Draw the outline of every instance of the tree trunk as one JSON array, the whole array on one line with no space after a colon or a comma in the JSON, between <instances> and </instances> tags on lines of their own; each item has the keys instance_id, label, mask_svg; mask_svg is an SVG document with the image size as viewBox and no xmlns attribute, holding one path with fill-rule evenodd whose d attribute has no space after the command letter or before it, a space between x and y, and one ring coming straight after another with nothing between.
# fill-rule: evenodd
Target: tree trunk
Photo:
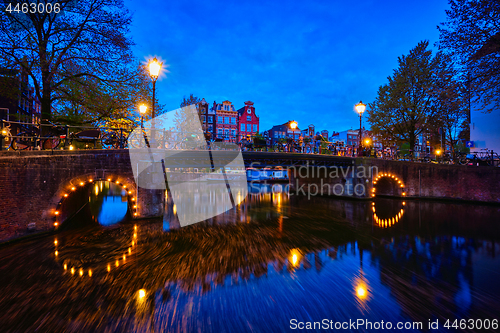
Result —
<instances>
[{"instance_id":1,"label":"tree trunk","mask_svg":"<svg viewBox=\"0 0 500 333\"><path fill-rule=\"evenodd\" d=\"M414 161L414 155L415 141L415 135L414 133L410 133L409 147L410 151L410 157L411 161Z\"/></svg>"}]
</instances>

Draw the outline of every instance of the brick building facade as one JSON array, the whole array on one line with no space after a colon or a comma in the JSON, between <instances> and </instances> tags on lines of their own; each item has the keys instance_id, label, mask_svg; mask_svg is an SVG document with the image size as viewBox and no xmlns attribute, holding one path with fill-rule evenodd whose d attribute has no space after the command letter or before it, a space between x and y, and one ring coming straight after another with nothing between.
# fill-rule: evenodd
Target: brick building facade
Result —
<instances>
[{"instance_id":1,"label":"brick building facade","mask_svg":"<svg viewBox=\"0 0 500 333\"><path fill-rule=\"evenodd\" d=\"M251 137L255 135L259 132L259 118L255 112L254 103L250 101L246 101L244 107L238 109L238 121L237 119L238 127L238 139L239 141L250 136Z\"/></svg>"}]
</instances>

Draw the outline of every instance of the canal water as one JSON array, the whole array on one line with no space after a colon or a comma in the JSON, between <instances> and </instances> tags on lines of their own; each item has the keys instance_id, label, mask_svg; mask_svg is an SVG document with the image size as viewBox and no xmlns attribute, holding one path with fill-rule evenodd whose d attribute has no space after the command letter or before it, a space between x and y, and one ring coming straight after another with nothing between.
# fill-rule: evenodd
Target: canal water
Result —
<instances>
[{"instance_id":1,"label":"canal water","mask_svg":"<svg viewBox=\"0 0 500 333\"><path fill-rule=\"evenodd\" d=\"M89 203L56 233L0 246L0 332L286 332L310 325L335 331L399 331L395 325L406 325L407 332L450 331L444 324L460 326L466 319L466 331L477 331L478 326L493 328L500 316L500 207L494 206L377 198L374 202L349 200L330 197L296 197L285 193L282 185L260 185L249 188L250 195L237 207L208 221L182 228L175 221L176 208L170 201L164 218L134 221L128 215L125 193L113 184L99 182L89 189Z\"/></svg>"}]
</instances>

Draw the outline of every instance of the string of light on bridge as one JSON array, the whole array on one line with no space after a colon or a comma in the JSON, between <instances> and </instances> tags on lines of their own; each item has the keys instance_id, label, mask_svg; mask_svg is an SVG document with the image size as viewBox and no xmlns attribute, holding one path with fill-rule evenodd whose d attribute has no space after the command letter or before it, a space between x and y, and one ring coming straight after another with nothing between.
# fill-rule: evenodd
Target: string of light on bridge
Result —
<instances>
[{"instance_id":1,"label":"string of light on bridge","mask_svg":"<svg viewBox=\"0 0 500 333\"><path fill-rule=\"evenodd\" d=\"M126 184L123 183L118 180L114 180L111 178L104 179L102 178L95 179L91 178L86 181L80 180L77 185L71 184L67 189L67 193L63 193L54 211L54 221L53 225L57 228L61 223L58 219L60 215L61 211L61 207L65 200L69 198L70 194L75 192L78 187L83 187L89 184L99 181L106 181L110 183L116 184L117 186L121 186L124 191L126 191L127 197L131 206L133 216L138 216L138 209L139 209L136 196L134 194L132 188L128 189Z\"/></svg>"},{"instance_id":2,"label":"string of light on bridge","mask_svg":"<svg viewBox=\"0 0 500 333\"><path fill-rule=\"evenodd\" d=\"M402 196L406 196L406 193L404 189L404 185L402 181L396 176L389 173L381 173L374 179L372 184L374 185L378 184L377 183L380 179L385 177L393 180L397 183L402 190ZM375 197L375 192L376 190L374 186L372 188L372 197Z\"/></svg>"}]
</instances>

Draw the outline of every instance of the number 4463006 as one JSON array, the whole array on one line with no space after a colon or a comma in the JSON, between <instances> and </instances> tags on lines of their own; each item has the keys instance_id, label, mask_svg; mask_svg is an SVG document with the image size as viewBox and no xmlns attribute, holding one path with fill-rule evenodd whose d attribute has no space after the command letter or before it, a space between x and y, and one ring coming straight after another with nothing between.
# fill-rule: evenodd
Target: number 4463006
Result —
<instances>
[{"instance_id":1,"label":"number 4463006","mask_svg":"<svg viewBox=\"0 0 500 333\"><path fill-rule=\"evenodd\" d=\"M5 11L10 13L14 12L21 13L21 12L25 14L29 13L33 14L34 13L59 13L61 10L59 2L54 4L50 3L25 3L21 4L17 3L14 7L11 3L8 3L7 8L6 6Z\"/></svg>"},{"instance_id":2,"label":"number 4463006","mask_svg":"<svg viewBox=\"0 0 500 333\"><path fill-rule=\"evenodd\" d=\"M487 329L485 330L492 329L498 329L499 325L497 319L489 320L491 319L465 319L450 321L449 318L443 326L448 329L454 328L457 329Z\"/></svg>"}]
</instances>

